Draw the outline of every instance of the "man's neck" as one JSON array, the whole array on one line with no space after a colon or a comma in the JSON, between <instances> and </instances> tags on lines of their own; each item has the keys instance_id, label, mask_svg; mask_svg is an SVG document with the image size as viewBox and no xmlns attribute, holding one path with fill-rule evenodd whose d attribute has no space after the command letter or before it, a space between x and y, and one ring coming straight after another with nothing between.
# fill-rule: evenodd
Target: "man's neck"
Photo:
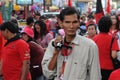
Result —
<instances>
[{"instance_id":1,"label":"man's neck","mask_svg":"<svg viewBox=\"0 0 120 80\"><path fill-rule=\"evenodd\" d=\"M74 40L75 36L67 36L65 37L66 41L66 42L70 43Z\"/></svg>"},{"instance_id":2,"label":"man's neck","mask_svg":"<svg viewBox=\"0 0 120 80\"><path fill-rule=\"evenodd\" d=\"M13 38L18 34L11 34L8 38L8 40Z\"/></svg>"}]
</instances>

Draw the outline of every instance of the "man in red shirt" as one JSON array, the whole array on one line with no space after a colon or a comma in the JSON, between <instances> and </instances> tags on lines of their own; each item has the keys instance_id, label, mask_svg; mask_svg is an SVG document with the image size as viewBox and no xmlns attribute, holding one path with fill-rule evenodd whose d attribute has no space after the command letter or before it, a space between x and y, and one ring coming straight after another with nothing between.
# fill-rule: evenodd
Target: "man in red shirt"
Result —
<instances>
[{"instance_id":1,"label":"man in red shirt","mask_svg":"<svg viewBox=\"0 0 120 80\"><path fill-rule=\"evenodd\" d=\"M120 80L120 69L116 69L118 70L113 71L110 76L109 79L110 80Z\"/></svg>"},{"instance_id":2,"label":"man in red shirt","mask_svg":"<svg viewBox=\"0 0 120 80\"><path fill-rule=\"evenodd\" d=\"M2 24L0 28L3 36L7 41L3 49L2 54L2 59L1 57L2 65L2 72L4 80L30 80L29 69L30 59L30 55L29 51L30 53L29 47L27 43L21 39L20 38L18 34L18 30L19 30L18 26L11 22L6 22Z\"/></svg>"}]
</instances>

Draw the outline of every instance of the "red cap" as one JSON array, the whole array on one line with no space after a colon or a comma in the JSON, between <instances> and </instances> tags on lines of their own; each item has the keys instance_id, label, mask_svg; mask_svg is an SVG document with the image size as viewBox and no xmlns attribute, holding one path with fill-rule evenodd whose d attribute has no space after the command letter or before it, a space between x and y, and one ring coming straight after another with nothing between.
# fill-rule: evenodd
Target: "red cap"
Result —
<instances>
[{"instance_id":1,"label":"red cap","mask_svg":"<svg viewBox=\"0 0 120 80\"><path fill-rule=\"evenodd\" d=\"M25 28L23 32L24 33L25 33L32 38L34 38L34 33L32 29L30 28Z\"/></svg>"}]
</instances>

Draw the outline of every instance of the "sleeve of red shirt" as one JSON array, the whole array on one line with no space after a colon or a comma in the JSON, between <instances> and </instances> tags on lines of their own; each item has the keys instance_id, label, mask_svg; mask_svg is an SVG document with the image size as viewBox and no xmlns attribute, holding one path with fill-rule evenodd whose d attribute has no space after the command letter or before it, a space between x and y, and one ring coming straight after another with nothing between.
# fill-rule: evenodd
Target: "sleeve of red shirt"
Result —
<instances>
[{"instance_id":1,"label":"sleeve of red shirt","mask_svg":"<svg viewBox=\"0 0 120 80\"><path fill-rule=\"evenodd\" d=\"M120 50L118 44L117 39L115 38L112 46L112 50L115 50L119 51Z\"/></svg>"},{"instance_id":2,"label":"sleeve of red shirt","mask_svg":"<svg viewBox=\"0 0 120 80\"><path fill-rule=\"evenodd\" d=\"M6 41L3 37L0 31L0 59L1 61L2 49L3 48Z\"/></svg>"},{"instance_id":3,"label":"sleeve of red shirt","mask_svg":"<svg viewBox=\"0 0 120 80\"><path fill-rule=\"evenodd\" d=\"M29 60L30 58L30 52L29 45L25 42L21 40L22 41L18 43L18 50L21 60Z\"/></svg>"}]
</instances>

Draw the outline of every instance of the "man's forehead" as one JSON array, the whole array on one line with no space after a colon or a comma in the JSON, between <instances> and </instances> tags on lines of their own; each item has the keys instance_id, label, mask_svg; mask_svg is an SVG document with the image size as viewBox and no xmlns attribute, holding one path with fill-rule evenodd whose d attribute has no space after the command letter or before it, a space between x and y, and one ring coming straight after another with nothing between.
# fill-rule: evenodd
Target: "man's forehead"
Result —
<instances>
[{"instance_id":1,"label":"man's forehead","mask_svg":"<svg viewBox=\"0 0 120 80\"><path fill-rule=\"evenodd\" d=\"M65 15L64 17L64 21L69 20L78 20L78 18L77 14L73 14L69 15Z\"/></svg>"}]
</instances>

